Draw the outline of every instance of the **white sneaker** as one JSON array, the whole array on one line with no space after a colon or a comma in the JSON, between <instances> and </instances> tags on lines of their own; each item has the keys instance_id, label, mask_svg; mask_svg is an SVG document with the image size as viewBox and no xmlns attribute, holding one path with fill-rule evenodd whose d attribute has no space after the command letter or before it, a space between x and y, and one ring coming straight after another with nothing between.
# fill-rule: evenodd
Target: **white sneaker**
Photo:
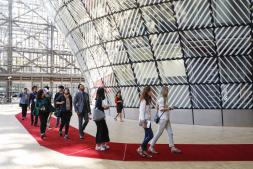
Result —
<instances>
[{"instance_id":1,"label":"white sneaker","mask_svg":"<svg viewBox=\"0 0 253 169\"><path fill-rule=\"evenodd\" d=\"M105 151L105 148L102 146L96 146L95 149L97 151Z\"/></svg>"},{"instance_id":2,"label":"white sneaker","mask_svg":"<svg viewBox=\"0 0 253 169\"><path fill-rule=\"evenodd\" d=\"M104 143L103 148L107 149L111 148L107 145L105 144Z\"/></svg>"}]
</instances>

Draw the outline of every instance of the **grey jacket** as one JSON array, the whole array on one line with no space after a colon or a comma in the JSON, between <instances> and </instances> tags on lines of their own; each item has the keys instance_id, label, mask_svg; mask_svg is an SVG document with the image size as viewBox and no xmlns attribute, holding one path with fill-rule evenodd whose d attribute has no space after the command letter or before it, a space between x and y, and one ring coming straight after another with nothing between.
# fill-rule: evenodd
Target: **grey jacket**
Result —
<instances>
[{"instance_id":1,"label":"grey jacket","mask_svg":"<svg viewBox=\"0 0 253 169\"><path fill-rule=\"evenodd\" d=\"M88 93L84 92L84 96L82 92L78 91L75 96L74 99L74 104L73 102L74 106L75 112L82 113L91 113L90 104L89 97ZM85 108L84 106L85 104Z\"/></svg>"}]
</instances>

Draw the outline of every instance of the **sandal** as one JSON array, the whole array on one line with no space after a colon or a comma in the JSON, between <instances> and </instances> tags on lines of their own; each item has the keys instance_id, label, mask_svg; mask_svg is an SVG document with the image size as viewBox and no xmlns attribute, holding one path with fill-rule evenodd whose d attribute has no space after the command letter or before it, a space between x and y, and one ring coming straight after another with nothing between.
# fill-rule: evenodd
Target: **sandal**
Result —
<instances>
[{"instance_id":1,"label":"sandal","mask_svg":"<svg viewBox=\"0 0 253 169\"><path fill-rule=\"evenodd\" d=\"M146 157L151 158L152 158L152 155L149 154L145 151L143 151L143 153Z\"/></svg>"},{"instance_id":2,"label":"sandal","mask_svg":"<svg viewBox=\"0 0 253 169\"><path fill-rule=\"evenodd\" d=\"M140 147L136 150L138 154L142 157L146 157L146 156L143 152L143 151Z\"/></svg>"},{"instance_id":3,"label":"sandal","mask_svg":"<svg viewBox=\"0 0 253 169\"><path fill-rule=\"evenodd\" d=\"M159 152L158 152L153 148L151 147L147 150L153 154L159 154Z\"/></svg>"},{"instance_id":4,"label":"sandal","mask_svg":"<svg viewBox=\"0 0 253 169\"><path fill-rule=\"evenodd\" d=\"M178 154L180 154L182 151L179 149L175 147L171 147L171 153Z\"/></svg>"}]
</instances>

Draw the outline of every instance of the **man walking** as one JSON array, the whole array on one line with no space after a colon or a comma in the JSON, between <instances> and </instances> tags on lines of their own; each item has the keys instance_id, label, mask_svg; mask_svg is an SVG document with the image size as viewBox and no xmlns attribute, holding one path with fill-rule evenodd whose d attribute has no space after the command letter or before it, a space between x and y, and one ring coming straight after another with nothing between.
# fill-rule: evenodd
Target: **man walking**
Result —
<instances>
[{"instance_id":1,"label":"man walking","mask_svg":"<svg viewBox=\"0 0 253 169\"><path fill-rule=\"evenodd\" d=\"M84 85L80 84L78 86L79 91L76 94L74 98L74 108L76 113L77 113L79 121L79 133L80 139L83 139L84 137L84 131L89 121L89 114L91 114L90 104L89 97L88 93L85 92L84 89L85 91Z\"/></svg>"}]
</instances>

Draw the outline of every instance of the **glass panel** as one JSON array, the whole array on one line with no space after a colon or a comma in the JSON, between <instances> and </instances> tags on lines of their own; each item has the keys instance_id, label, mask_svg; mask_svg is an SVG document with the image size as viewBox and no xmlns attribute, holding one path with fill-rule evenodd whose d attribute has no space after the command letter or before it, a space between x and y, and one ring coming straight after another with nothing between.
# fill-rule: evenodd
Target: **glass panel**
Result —
<instances>
[{"instance_id":1,"label":"glass panel","mask_svg":"<svg viewBox=\"0 0 253 169\"><path fill-rule=\"evenodd\" d=\"M187 83L186 71L185 70L184 61L180 59L181 60L176 60L164 61L158 62L158 66L160 73L160 75L162 79L162 83L169 84L186 83Z\"/></svg>"},{"instance_id":2,"label":"glass panel","mask_svg":"<svg viewBox=\"0 0 253 169\"><path fill-rule=\"evenodd\" d=\"M252 82L252 65L253 61L252 63L253 58L250 56L237 56L235 57L223 57L219 58L220 63L221 77L221 81L224 82Z\"/></svg>"},{"instance_id":3,"label":"glass panel","mask_svg":"<svg viewBox=\"0 0 253 169\"><path fill-rule=\"evenodd\" d=\"M192 59L187 59L186 62L189 79L189 82L192 83L217 83L219 79L218 78L218 74L217 59L215 58L196 58Z\"/></svg>"},{"instance_id":4,"label":"glass panel","mask_svg":"<svg viewBox=\"0 0 253 169\"><path fill-rule=\"evenodd\" d=\"M149 41L148 37L144 37L146 36L142 37L128 39L125 39L124 42L126 46L127 50L128 53L132 61L152 60L153 60L153 58L149 43Z\"/></svg>"},{"instance_id":5,"label":"glass panel","mask_svg":"<svg viewBox=\"0 0 253 169\"><path fill-rule=\"evenodd\" d=\"M250 23L250 8L251 4L250 4L249 0L213 0L212 3L212 7L214 11L215 25L220 26L226 25L230 25L245 24Z\"/></svg>"},{"instance_id":6,"label":"glass panel","mask_svg":"<svg viewBox=\"0 0 253 169\"><path fill-rule=\"evenodd\" d=\"M184 30L185 29L195 28L199 28L211 26L211 21L210 8L209 1L205 0L178 0L180 1L176 1L172 2L174 3L177 20L179 24L179 28Z\"/></svg>"},{"instance_id":7,"label":"glass panel","mask_svg":"<svg viewBox=\"0 0 253 169\"><path fill-rule=\"evenodd\" d=\"M136 6L136 0L111 0L107 1L107 3L109 7L110 12L112 12L112 13L124 10L131 8L137 7Z\"/></svg>"},{"instance_id":8,"label":"glass panel","mask_svg":"<svg viewBox=\"0 0 253 169\"><path fill-rule=\"evenodd\" d=\"M97 32L92 22L89 22L85 24L80 27L81 30L84 37L85 37L83 41L84 43L84 47L89 47L100 43L100 40Z\"/></svg>"},{"instance_id":9,"label":"glass panel","mask_svg":"<svg viewBox=\"0 0 253 169\"><path fill-rule=\"evenodd\" d=\"M115 38L119 38L119 33L114 21L112 17L104 17L106 18L99 19L95 21L94 22L96 26L96 30L98 31L99 37L103 42L108 41L114 40Z\"/></svg>"},{"instance_id":10,"label":"glass panel","mask_svg":"<svg viewBox=\"0 0 253 169\"><path fill-rule=\"evenodd\" d=\"M123 38L136 36L143 35L144 35L145 31L145 27L138 8L134 10L129 10L119 13L113 15L113 16L121 34L121 35Z\"/></svg>"},{"instance_id":11,"label":"glass panel","mask_svg":"<svg viewBox=\"0 0 253 169\"><path fill-rule=\"evenodd\" d=\"M162 3L164 4L149 6L145 7L141 9L143 14L143 18L145 19L145 23L149 32L151 33L158 32L166 32L175 31L176 29L175 23L175 19L173 15L173 12L171 8L171 3Z\"/></svg>"},{"instance_id":12,"label":"glass panel","mask_svg":"<svg viewBox=\"0 0 253 169\"><path fill-rule=\"evenodd\" d=\"M124 64L126 65L114 66L113 65L113 69L115 73L119 83L119 85L134 85L136 84L134 80L133 72L131 68L131 65L129 64Z\"/></svg>"},{"instance_id":13,"label":"glass panel","mask_svg":"<svg viewBox=\"0 0 253 169\"><path fill-rule=\"evenodd\" d=\"M127 54L124 46L122 41L120 40L121 41L116 41L108 43L106 43L106 50L108 54L110 62L113 64L127 63L129 62Z\"/></svg>"},{"instance_id":14,"label":"glass panel","mask_svg":"<svg viewBox=\"0 0 253 169\"><path fill-rule=\"evenodd\" d=\"M250 27L248 26L245 27L243 26L236 27L238 26L234 27L229 27L217 28L215 31L217 40L217 46L218 54L221 55L235 55L242 54L240 55L246 54L250 54L251 50L252 50L250 46L251 46L250 41L251 36L250 35Z\"/></svg>"},{"instance_id":15,"label":"glass panel","mask_svg":"<svg viewBox=\"0 0 253 169\"><path fill-rule=\"evenodd\" d=\"M124 102L124 106L127 107L139 107L139 95L137 91L137 88L133 87L122 87L121 89L120 87L122 96Z\"/></svg>"},{"instance_id":16,"label":"glass panel","mask_svg":"<svg viewBox=\"0 0 253 169\"><path fill-rule=\"evenodd\" d=\"M205 109L212 108L220 108L220 103L221 101L219 97L220 93L219 90L219 86L217 85L191 85L191 89L193 105L193 108L207 108Z\"/></svg>"},{"instance_id":17,"label":"glass panel","mask_svg":"<svg viewBox=\"0 0 253 169\"><path fill-rule=\"evenodd\" d=\"M106 5L107 0L85 0L87 1L83 1L85 2L85 7L88 14L89 12L89 16L94 19L100 17L107 15L109 11L108 12L107 3Z\"/></svg>"},{"instance_id":18,"label":"glass panel","mask_svg":"<svg viewBox=\"0 0 253 169\"><path fill-rule=\"evenodd\" d=\"M100 68L99 71L100 72L102 77L103 77L102 79L104 83L105 86L115 86L117 85L113 71L112 67L102 67L104 68Z\"/></svg>"},{"instance_id":19,"label":"glass panel","mask_svg":"<svg viewBox=\"0 0 253 169\"><path fill-rule=\"evenodd\" d=\"M139 84L151 85L152 84L158 84L159 82L158 75L156 70L155 63L151 62L143 62L145 63L141 63L133 64L135 73L136 73L136 76L138 80Z\"/></svg>"},{"instance_id":20,"label":"glass panel","mask_svg":"<svg viewBox=\"0 0 253 169\"><path fill-rule=\"evenodd\" d=\"M252 88L253 88L252 84L222 84L221 89L222 87L222 93L223 107L226 108L233 108L248 109L253 108L253 103L252 105L253 99L253 95Z\"/></svg>"},{"instance_id":21,"label":"glass panel","mask_svg":"<svg viewBox=\"0 0 253 169\"><path fill-rule=\"evenodd\" d=\"M175 33L167 33L155 35L152 35L150 36L152 45L156 59L168 59L177 58L181 58L183 57L182 54L178 37L178 33L174 32Z\"/></svg>"},{"instance_id":22,"label":"glass panel","mask_svg":"<svg viewBox=\"0 0 253 169\"><path fill-rule=\"evenodd\" d=\"M212 56L215 54L214 45L215 45L214 42L213 33L211 29L200 29L202 30L189 31L185 31L181 33L181 38L183 46L184 53L185 57L194 57L199 56L197 57L206 56Z\"/></svg>"},{"instance_id":23,"label":"glass panel","mask_svg":"<svg viewBox=\"0 0 253 169\"><path fill-rule=\"evenodd\" d=\"M175 106L178 108L176 109L185 108L191 108L190 99L189 90L189 86L187 85L171 85L173 86L169 86L169 106Z\"/></svg>"}]
</instances>

